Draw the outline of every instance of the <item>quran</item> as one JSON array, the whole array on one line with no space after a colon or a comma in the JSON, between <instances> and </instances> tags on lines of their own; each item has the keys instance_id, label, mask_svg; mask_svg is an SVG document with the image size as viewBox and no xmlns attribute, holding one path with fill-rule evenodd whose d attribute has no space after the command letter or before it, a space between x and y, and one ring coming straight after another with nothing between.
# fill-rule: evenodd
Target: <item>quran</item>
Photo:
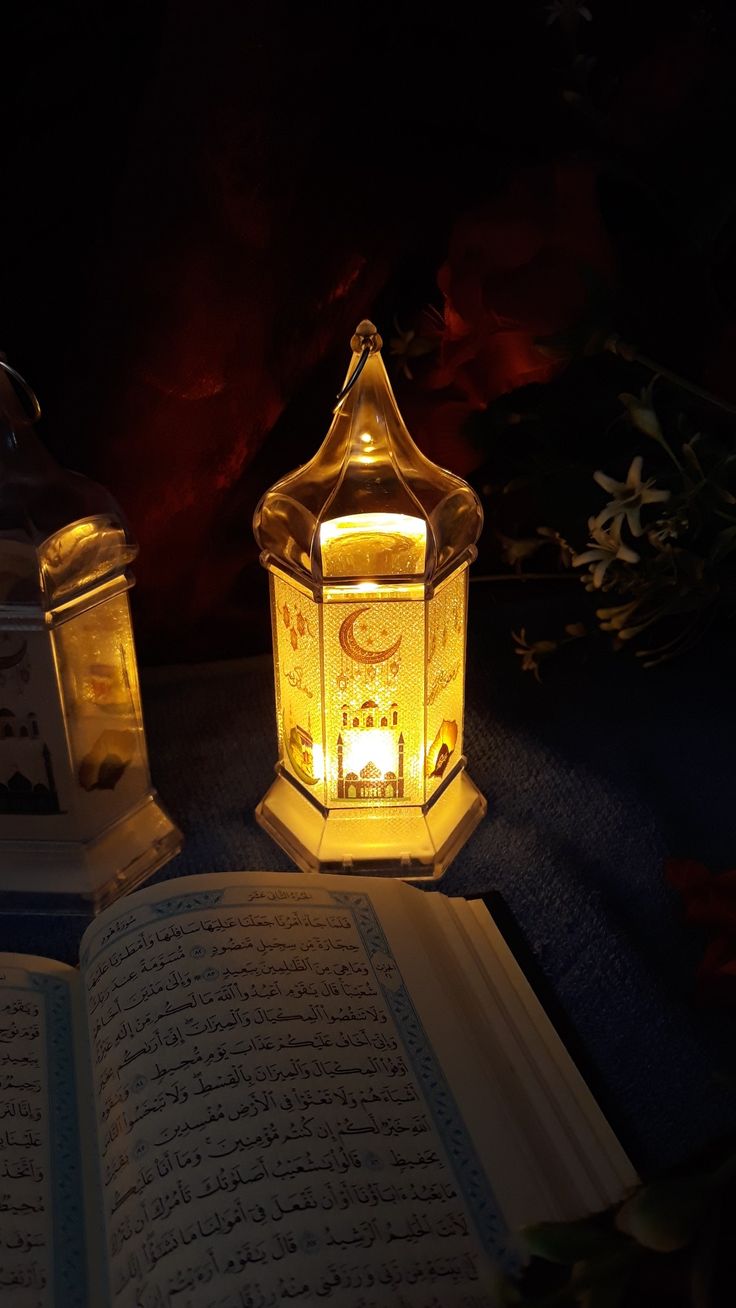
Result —
<instances>
[{"instance_id":1,"label":"quran","mask_svg":"<svg viewBox=\"0 0 736 1308\"><path fill-rule=\"evenodd\" d=\"M631 1164L540 1006L484 905L382 879L278 873L242 873L183 878L153 886L115 903L92 922L82 938L78 969L30 955L0 955L0 1303L6 1308L272 1308L283 1303L370 1308L492 1308L499 1271L513 1272L524 1258L519 1229L528 1222L584 1215L615 1202L636 1179Z\"/></svg>"}]
</instances>

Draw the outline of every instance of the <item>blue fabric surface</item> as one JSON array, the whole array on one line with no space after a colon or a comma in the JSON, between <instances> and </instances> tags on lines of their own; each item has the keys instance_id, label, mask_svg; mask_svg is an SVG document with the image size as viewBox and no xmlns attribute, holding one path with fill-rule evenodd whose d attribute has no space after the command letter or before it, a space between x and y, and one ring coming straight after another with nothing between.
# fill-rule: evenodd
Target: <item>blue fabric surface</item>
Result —
<instances>
[{"instance_id":1,"label":"blue fabric surface","mask_svg":"<svg viewBox=\"0 0 736 1308\"><path fill-rule=\"evenodd\" d=\"M446 893L500 892L577 1040L607 1111L640 1169L656 1172L736 1129L736 1016L698 1008L692 1000L692 974L704 941L681 922L679 901L663 882L662 867L666 855L700 857L716 868L736 863L736 752L733 747L732 684L733 647L717 646L687 661L646 673L622 656L551 666L541 686L519 672L508 631L521 625L540 633L560 623L559 602L544 598L513 605L474 586L469 647L466 750L471 774L489 799L490 813L442 881ZM164 802L185 833L185 849L158 878L209 871L290 868L290 861L255 824L253 809L271 780L275 747L271 660L265 656L240 662L154 670L143 679L152 773ZM74 962L84 922L77 917L33 917L0 920L0 948L32 951Z\"/></svg>"}]
</instances>

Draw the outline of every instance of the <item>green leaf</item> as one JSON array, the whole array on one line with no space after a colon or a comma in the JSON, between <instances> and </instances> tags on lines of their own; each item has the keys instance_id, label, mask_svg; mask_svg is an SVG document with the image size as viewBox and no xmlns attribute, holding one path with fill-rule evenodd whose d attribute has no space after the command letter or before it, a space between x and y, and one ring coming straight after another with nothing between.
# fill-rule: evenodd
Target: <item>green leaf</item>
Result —
<instances>
[{"instance_id":1,"label":"green leaf","mask_svg":"<svg viewBox=\"0 0 736 1308\"><path fill-rule=\"evenodd\" d=\"M595 1256L575 1263L572 1274L572 1283L577 1291L589 1288L600 1283L610 1283L624 1276L628 1277L636 1265L641 1261L643 1254L641 1247L629 1238L621 1240L619 1236L619 1244L601 1251Z\"/></svg>"},{"instance_id":2,"label":"green leaf","mask_svg":"<svg viewBox=\"0 0 736 1308\"><path fill-rule=\"evenodd\" d=\"M544 541L537 537L529 538L509 538L498 531L497 536L500 542L504 559L511 567L520 564L526 559L534 555L543 545Z\"/></svg>"},{"instance_id":3,"label":"green leaf","mask_svg":"<svg viewBox=\"0 0 736 1308\"><path fill-rule=\"evenodd\" d=\"M630 1241L610 1226L602 1226L599 1220L584 1219L580 1221L564 1222L542 1222L524 1228L521 1233L526 1246L531 1254L559 1264L568 1265L610 1254L630 1245Z\"/></svg>"},{"instance_id":4,"label":"green leaf","mask_svg":"<svg viewBox=\"0 0 736 1308\"><path fill-rule=\"evenodd\" d=\"M573 1270L571 1283L575 1290L578 1304L583 1308L617 1308L624 1304L629 1308L630 1299L626 1298L634 1270L643 1258L643 1251L628 1238L620 1247L605 1255L576 1264Z\"/></svg>"},{"instance_id":5,"label":"green leaf","mask_svg":"<svg viewBox=\"0 0 736 1308\"><path fill-rule=\"evenodd\" d=\"M682 453L685 460L698 477L703 478L705 474L699 459L693 447L692 442L685 442L682 446Z\"/></svg>"},{"instance_id":6,"label":"green leaf","mask_svg":"<svg viewBox=\"0 0 736 1308\"><path fill-rule=\"evenodd\" d=\"M636 428L652 438L659 441L663 437L658 417L653 407L641 399L629 393L621 393L618 398L626 408L632 423Z\"/></svg>"},{"instance_id":7,"label":"green leaf","mask_svg":"<svg viewBox=\"0 0 736 1308\"><path fill-rule=\"evenodd\" d=\"M659 1252L668 1253L688 1246L704 1226L709 1216L717 1186L711 1176L700 1175L655 1181L645 1186L623 1205L616 1216L616 1226L622 1232L630 1236L644 1247Z\"/></svg>"}]
</instances>

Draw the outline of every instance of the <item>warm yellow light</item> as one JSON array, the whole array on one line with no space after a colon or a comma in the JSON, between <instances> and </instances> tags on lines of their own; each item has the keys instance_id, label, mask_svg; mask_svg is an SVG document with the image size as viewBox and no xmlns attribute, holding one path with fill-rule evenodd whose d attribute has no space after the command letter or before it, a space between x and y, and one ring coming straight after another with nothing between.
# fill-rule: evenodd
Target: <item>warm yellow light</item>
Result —
<instances>
[{"instance_id":1,"label":"warm yellow light","mask_svg":"<svg viewBox=\"0 0 736 1308\"><path fill-rule=\"evenodd\" d=\"M324 752L321 745L317 744L312 747L312 758L314 775L319 778L324 776Z\"/></svg>"},{"instance_id":2,"label":"warm yellow light","mask_svg":"<svg viewBox=\"0 0 736 1308\"><path fill-rule=\"evenodd\" d=\"M315 458L272 488L256 511L255 528L271 578L275 678L280 750L277 779L256 811L260 822L304 869L369 871L397 875L438 876L484 814L486 804L465 771L463 753L464 668L468 570L482 517L473 489L423 458L403 426L380 358L374 350L361 364L347 398L339 403L329 435Z\"/></svg>"},{"instance_id":3,"label":"warm yellow light","mask_svg":"<svg viewBox=\"0 0 736 1308\"><path fill-rule=\"evenodd\" d=\"M396 768L397 762L397 752L396 737L390 732L379 729L375 729L369 733L355 733L348 731L344 733L344 771L359 773L372 764L377 770L377 774L382 776Z\"/></svg>"},{"instance_id":4,"label":"warm yellow light","mask_svg":"<svg viewBox=\"0 0 736 1308\"><path fill-rule=\"evenodd\" d=\"M325 521L320 525L320 540L323 576L328 577L388 576L397 574L412 575L422 574L425 565L427 532L426 524L422 519L401 513L370 512L350 515Z\"/></svg>"}]
</instances>

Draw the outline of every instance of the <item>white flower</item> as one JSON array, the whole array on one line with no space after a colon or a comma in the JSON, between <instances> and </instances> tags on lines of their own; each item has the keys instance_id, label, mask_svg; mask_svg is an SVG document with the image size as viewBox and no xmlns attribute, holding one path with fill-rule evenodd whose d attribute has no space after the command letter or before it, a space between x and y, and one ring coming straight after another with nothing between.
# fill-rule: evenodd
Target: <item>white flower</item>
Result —
<instances>
[{"instance_id":1,"label":"white flower","mask_svg":"<svg viewBox=\"0 0 736 1308\"><path fill-rule=\"evenodd\" d=\"M572 566L576 567L589 564L594 588L599 589L602 585L607 570L611 563L618 561L633 564L639 562L639 555L621 540L622 520L618 518L614 520L610 529L606 530L601 526L598 519L590 518L588 523L591 536L588 550L573 557Z\"/></svg>"},{"instance_id":2,"label":"white flower","mask_svg":"<svg viewBox=\"0 0 736 1308\"><path fill-rule=\"evenodd\" d=\"M526 629L522 628L519 633L511 631L512 637L516 645L515 653L522 658L522 671L531 671L538 682L540 681L539 668L539 660L552 653L558 648L557 642L548 640L528 641L526 635Z\"/></svg>"},{"instance_id":3,"label":"white flower","mask_svg":"<svg viewBox=\"0 0 736 1308\"><path fill-rule=\"evenodd\" d=\"M499 532L498 536L501 546L504 559L510 566L519 565L541 548L545 542L540 537L528 538L510 538Z\"/></svg>"},{"instance_id":4,"label":"white flower","mask_svg":"<svg viewBox=\"0 0 736 1308\"><path fill-rule=\"evenodd\" d=\"M621 393L618 398L625 406L629 414L632 424L645 434L656 440L661 440L662 434L658 417L650 401L651 393L650 388L644 388L640 397L627 393Z\"/></svg>"},{"instance_id":5,"label":"white flower","mask_svg":"<svg viewBox=\"0 0 736 1308\"><path fill-rule=\"evenodd\" d=\"M597 527L604 528L610 522L617 523L626 518L630 531L634 537L640 537L643 533L640 514L643 506L650 503L663 503L671 497L669 491L653 489L653 480L642 482L641 475L643 460L642 456L636 456L631 463L625 483L618 482L600 471L594 472L594 480L605 490L614 497L595 519Z\"/></svg>"}]
</instances>

